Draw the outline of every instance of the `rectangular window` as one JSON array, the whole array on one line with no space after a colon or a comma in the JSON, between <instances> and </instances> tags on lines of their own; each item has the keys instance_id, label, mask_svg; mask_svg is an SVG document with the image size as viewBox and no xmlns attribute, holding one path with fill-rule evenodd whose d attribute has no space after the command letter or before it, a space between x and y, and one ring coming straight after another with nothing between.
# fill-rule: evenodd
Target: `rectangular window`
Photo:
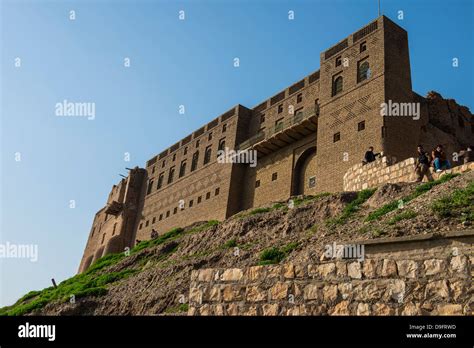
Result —
<instances>
[{"instance_id":1,"label":"rectangular window","mask_svg":"<svg viewBox=\"0 0 474 348\"><path fill-rule=\"evenodd\" d=\"M210 146L206 147L204 159L204 164L205 164L209 163L211 159L212 148L211 144Z\"/></svg>"},{"instance_id":2,"label":"rectangular window","mask_svg":"<svg viewBox=\"0 0 474 348\"><path fill-rule=\"evenodd\" d=\"M202 196L199 196L197 202L198 204L201 203L202 199Z\"/></svg>"},{"instance_id":3,"label":"rectangular window","mask_svg":"<svg viewBox=\"0 0 474 348\"><path fill-rule=\"evenodd\" d=\"M343 88L343 78L341 74L341 73L338 74L333 76L332 83L332 96L334 96L342 92Z\"/></svg>"},{"instance_id":4,"label":"rectangular window","mask_svg":"<svg viewBox=\"0 0 474 348\"><path fill-rule=\"evenodd\" d=\"M303 98L303 94L301 93L300 92L297 96L297 103L298 103L302 102Z\"/></svg>"},{"instance_id":5,"label":"rectangular window","mask_svg":"<svg viewBox=\"0 0 474 348\"><path fill-rule=\"evenodd\" d=\"M140 223L139 228L139 230L141 230L143 226L143 223Z\"/></svg>"},{"instance_id":6,"label":"rectangular window","mask_svg":"<svg viewBox=\"0 0 474 348\"><path fill-rule=\"evenodd\" d=\"M160 173L159 176L157 185L157 189L160 189L162 187L164 178L164 173Z\"/></svg>"},{"instance_id":7,"label":"rectangular window","mask_svg":"<svg viewBox=\"0 0 474 348\"><path fill-rule=\"evenodd\" d=\"M265 114L262 114L260 117L260 123L264 123L265 121Z\"/></svg>"},{"instance_id":8,"label":"rectangular window","mask_svg":"<svg viewBox=\"0 0 474 348\"><path fill-rule=\"evenodd\" d=\"M333 142L336 142L340 140L340 132L338 132L334 134L333 137Z\"/></svg>"},{"instance_id":9,"label":"rectangular window","mask_svg":"<svg viewBox=\"0 0 474 348\"><path fill-rule=\"evenodd\" d=\"M185 175L186 167L186 160L183 160L181 163L180 167L179 176L180 178L184 176Z\"/></svg>"},{"instance_id":10,"label":"rectangular window","mask_svg":"<svg viewBox=\"0 0 474 348\"><path fill-rule=\"evenodd\" d=\"M162 163L162 168L166 167L165 166L165 162L166 163L164 159Z\"/></svg>"},{"instance_id":11,"label":"rectangular window","mask_svg":"<svg viewBox=\"0 0 474 348\"><path fill-rule=\"evenodd\" d=\"M255 185L256 188L260 187L260 180L256 180Z\"/></svg>"},{"instance_id":12,"label":"rectangular window","mask_svg":"<svg viewBox=\"0 0 474 348\"><path fill-rule=\"evenodd\" d=\"M206 195L206 200L209 199L211 194L209 193L211 192L207 192Z\"/></svg>"},{"instance_id":13,"label":"rectangular window","mask_svg":"<svg viewBox=\"0 0 474 348\"><path fill-rule=\"evenodd\" d=\"M365 129L365 121L362 121L358 123L358 131L361 131Z\"/></svg>"},{"instance_id":14,"label":"rectangular window","mask_svg":"<svg viewBox=\"0 0 474 348\"><path fill-rule=\"evenodd\" d=\"M225 148L225 138L223 138L219 140L218 150L224 150Z\"/></svg>"},{"instance_id":15,"label":"rectangular window","mask_svg":"<svg viewBox=\"0 0 474 348\"><path fill-rule=\"evenodd\" d=\"M149 225L149 220L147 220L145 224L145 227L148 227Z\"/></svg>"},{"instance_id":16,"label":"rectangular window","mask_svg":"<svg viewBox=\"0 0 474 348\"><path fill-rule=\"evenodd\" d=\"M278 175L276 172L272 174L272 181L278 180L277 179Z\"/></svg>"},{"instance_id":17,"label":"rectangular window","mask_svg":"<svg viewBox=\"0 0 474 348\"><path fill-rule=\"evenodd\" d=\"M186 155L188 150L188 147L185 147L184 150L184 155Z\"/></svg>"},{"instance_id":18,"label":"rectangular window","mask_svg":"<svg viewBox=\"0 0 474 348\"><path fill-rule=\"evenodd\" d=\"M212 133L211 131L208 135L208 141L212 140Z\"/></svg>"},{"instance_id":19,"label":"rectangular window","mask_svg":"<svg viewBox=\"0 0 474 348\"><path fill-rule=\"evenodd\" d=\"M177 153L173 154L172 160L175 161L176 159L176 154Z\"/></svg>"},{"instance_id":20,"label":"rectangular window","mask_svg":"<svg viewBox=\"0 0 474 348\"><path fill-rule=\"evenodd\" d=\"M227 126L226 128L226 124L223 124L222 129L222 133L226 132Z\"/></svg>"},{"instance_id":21,"label":"rectangular window","mask_svg":"<svg viewBox=\"0 0 474 348\"><path fill-rule=\"evenodd\" d=\"M152 222L153 225L156 221L156 217L153 217Z\"/></svg>"},{"instance_id":22,"label":"rectangular window","mask_svg":"<svg viewBox=\"0 0 474 348\"><path fill-rule=\"evenodd\" d=\"M171 167L169 171L168 182L168 184L172 183L174 179L174 175L175 169L174 167Z\"/></svg>"},{"instance_id":23,"label":"rectangular window","mask_svg":"<svg viewBox=\"0 0 474 348\"><path fill-rule=\"evenodd\" d=\"M177 208L176 206L173 210L173 214L176 214L177 212Z\"/></svg>"},{"instance_id":24,"label":"rectangular window","mask_svg":"<svg viewBox=\"0 0 474 348\"><path fill-rule=\"evenodd\" d=\"M359 83L368 79L369 77L370 79L370 70L368 58L366 58L358 62L357 67L357 82Z\"/></svg>"},{"instance_id":25,"label":"rectangular window","mask_svg":"<svg viewBox=\"0 0 474 348\"><path fill-rule=\"evenodd\" d=\"M153 180L150 180L148 184L147 191L147 195L151 193L153 184Z\"/></svg>"},{"instance_id":26,"label":"rectangular window","mask_svg":"<svg viewBox=\"0 0 474 348\"><path fill-rule=\"evenodd\" d=\"M155 170L155 166L153 166L152 169L152 174L154 174Z\"/></svg>"},{"instance_id":27,"label":"rectangular window","mask_svg":"<svg viewBox=\"0 0 474 348\"><path fill-rule=\"evenodd\" d=\"M336 58L335 65L336 67L341 66L342 62L341 56L340 56Z\"/></svg>"},{"instance_id":28,"label":"rectangular window","mask_svg":"<svg viewBox=\"0 0 474 348\"><path fill-rule=\"evenodd\" d=\"M169 217L170 215L170 211L167 211L166 213L166 217Z\"/></svg>"},{"instance_id":29,"label":"rectangular window","mask_svg":"<svg viewBox=\"0 0 474 348\"><path fill-rule=\"evenodd\" d=\"M159 220L160 222L163 218L163 214L160 214L159 216Z\"/></svg>"},{"instance_id":30,"label":"rectangular window","mask_svg":"<svg viewBox=\"0 0 474 348\"><path fill-rule=\"evenodd\" d=\"M283 118L281 118L275 121L275 130L276 132L282 130L283 128Z\"/></svg>"},{"instance_id":31,"label":"rectangular window","mask_svg":"<svg viewBox=\"0 0 474 348\"><path fill-rule=\"evenodd\" d=\"M219 195L220 189L221 188L216 188L215 191L215 196Z\"/></svg>"},{"instance_id":32,"label":"rectangular window","mask_svg":"<svg viewBox=\"0 0 474 348\"><path fill-rule=\"evenodd\" d=\"M200 144L200 140L198 139L196 142L196 148L198 148Z\"/></svg>"},{"instance_id":33,"label":"rectangular window","mask_svg":"<svg viewBox=\"0 0 474 348\"><path fill-rule=\"evenodd\" d=\"M199 151L197 151L193 154L191 167L191 171L192 173L195 169L196 170L198 163L199 155Z\"/></svg>"},{"instance_id":34,"label":"rectangular window","mask_svg":"<svg viewBox=\"0 0 474 348\"><path fill-rule=\"evenodd\" d=\"M189 207L192 207L194 202L193 200L190 200L189 205Z\"/></svg>"},{"instance_id":35,"label":"rectangular window","mask_svg":"<svg viewBox=\"0 0 474 348\"><path fill-rule=\"evenodd\" d=\"M365 52L367 48L366 43L366 41L365 41L361 43L360 46L360 53L364 52L364 50Z\"/></svg>"},{"instance_id":36,"label":"rectangular window","mask_svg":"<svg viewBox=\"0 0 474 348\"><path fill-rule=\"evenodd\" d=\"M283 104L279 104L281 105L278 105L278 113L282 113L283 111Z\"/></svg>"}]
</instances>

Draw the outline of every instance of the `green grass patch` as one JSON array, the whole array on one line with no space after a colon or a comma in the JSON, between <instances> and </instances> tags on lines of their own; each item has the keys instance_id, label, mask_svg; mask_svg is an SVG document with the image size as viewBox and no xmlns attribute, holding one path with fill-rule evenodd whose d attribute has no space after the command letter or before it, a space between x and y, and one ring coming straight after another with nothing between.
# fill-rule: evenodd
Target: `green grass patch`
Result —
<instances>
[{"instance_id":1,"label":"green grass patch","mask_svg":"<svg viewBox=\"0 0 474 348\"><path fill-rule=\"evenodd\" d=\"M326 225L330 227L332 226L339 225L344 223L353 215L359 210L361 205L371 197L376 190L377 189L366 189L358 192L357 197L344 208L342 213L337 217L326 220Z\"/></svg>"},{"instance_id":2,"label":"green grass patch","mask_svg":"<svg viewBox=\"0 0 474 348\"><path fill-rule=\"evenodd\" d=\"M407 210L402 212L401 212L396 215L393 217L387 222L389 225L393 225L400 221L405 220L411 219L417 216L417 213L412 210Z\"/></svg>"},{"instance_id":3,"label":"green grass patch","mask_svg":"<svg viewBox=\"0 0 474 348\"><path fill-rule=\"evenodd\" d=\"M293 242L281 247L283 248L274 247L263 250L260 255L260 260L258 264L261 265L277 264L282 261L285 257L298 247L299 243Z\"/></svg>"},{"instance_id":4,"label":"green grass patch","mask_svg":"<svg viewBox=\"0 0 474 348\"><path fill-rule=\"evenodd\" d=\"M460 174L444 174L441 178L434 181L421 184L416 187L413 193L405 197L400 200L393 201L384 205L380 208L370 213L365 220L368 222L376 220L390 212L396 210L399 206L401 200L403 204L405 204L430 190L435 186L447 182Z\"/></svg>"},{"instance_id":5,"label":"green grass patch","mask_svg":"<svg viewBox=\"0 0 474 348\"><path fill-rule=\"evenodd\" d=\"M270 212L272 209L269 207L265 207L267 208L257 208L251 211L250 212L249 214L250 216L259 214L264 213Z\"/></svg>"},{"instance_id":6,"label":"green grass patch","mask_svg":"<svg viewBox=\"0 0 474 348\"><path fill-rule=\"evenodd\" d=\"M43 308L48 303L59 300L64 301L69 301L71 294L78 298L89 296L101 296L107 293L106 285L113 283L126 278L138 271L137 269L128 269L118 272L114 272L99 274L103 270L116 264L128 256L124 253L108 254L95 262L83 273L70 278L60 283L57 288L51 287L38 291L32 291L20 298L14 305L0 308L0 315L22 315L37 309ZM178 238L186 234L200 232L219 224L218 220L211 220L206 223L186 231L181 228L175 228L152 240L143 241L137 244L130 252L131 255L147 248L153 247ZM165 252L159 259L163 259L167 257L177 249L178 245Z\"/></svg>"},{"instance_id":7,"label":"green grass patch","mask_svg":"<svg viewBox=\"0 0 474 348\"><path fill-rule=\"evenodd\" d=\"M106 285L122 280L137 272L137 270L126 269L119 272L106 273L99 275L91 272L77 275L62 282L56 288L50 287L40 291L36 291L33 295L31 291L21 299L13 306L5 307L0 309L0 315L9 315L7 316L23 315L36 309L42 308L47 304L54 301L69 301L72 294L76 299L87 296L101 296L107 293Z\"/></svg>"},{"instance_id":8,"label":"green grass patch","mask_svg":"<svg viewBox=\"0 0 474 348\"><path fill-rule=\"evenodd\" d=\"M228 249L231 248L237 247L238 244L237 243L236 239L232 239L228 241L224 244L224 248Z\"/></svg>"},{"instance_id":9,"label":"green grass patch","mask_svg":"<svg viewBox=\"0 0 474 348\"><path fill-rule=\"evenodd\" d=\"M434 202L431 207L431 210L440 217L443 218L461 216L464 221L474 221L474 182L471 182L466 188L462 189L458 189L454 190L451 194L442 197Z\"/></svg>"},{"instance_id":10,"label":"green grass patch","mask_svg":"<svg viewBox=\"0 0 474 348\"><path fill-rule=\"evenodd\" d=\"M170 307L165 310L165 313L178 313L187 312L189 308L189 305L185 303L184 303L177 306Z\"/></svg>"},{"instance_id":11,"label":"green grass patch","mask_svg":"<svg viewBox=\"0 0 474 348\"><path fill-rule=\"evenodd\" d=\"M323 197L326 197L331 195L332 194L328 192L324 192L316 195L309 195L302 198L296 197L298 198L294 198L293 201L295 207L302 205L304 205L310 202L314 201Z\"/></svg>"}]
</instances>

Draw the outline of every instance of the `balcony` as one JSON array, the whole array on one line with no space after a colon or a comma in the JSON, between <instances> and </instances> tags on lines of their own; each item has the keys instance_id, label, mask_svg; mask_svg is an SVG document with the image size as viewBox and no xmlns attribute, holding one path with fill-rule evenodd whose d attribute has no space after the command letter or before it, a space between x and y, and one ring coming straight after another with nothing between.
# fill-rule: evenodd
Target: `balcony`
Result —
<instances>
[{"instance_id":1,"label":"balcony","mask_svg":"<svg viewBox=\"0 0 474 348\"><path fill-rule=\"evenodd\" d=\"M106 208L105 213L108 214L115 216L118 216L123 209L123 203L122 203L115 201L110 202L112 203L107 204Z\"/></svg>"},{"instance_id":2,"label":"balcony","mask_svg":"<svg viewBox=\"0 0 474 348\"><path fill-rule=\"evenodd\" d=\"M316 133L317 129L317 118L319 114L319 108L315 107L311 107L297 113L289 118L278 124L253 136L237 146L236 150L257 150L258 156L259 157L265 156L301 139L312 133Z\"/></svg>"}]
</instances>

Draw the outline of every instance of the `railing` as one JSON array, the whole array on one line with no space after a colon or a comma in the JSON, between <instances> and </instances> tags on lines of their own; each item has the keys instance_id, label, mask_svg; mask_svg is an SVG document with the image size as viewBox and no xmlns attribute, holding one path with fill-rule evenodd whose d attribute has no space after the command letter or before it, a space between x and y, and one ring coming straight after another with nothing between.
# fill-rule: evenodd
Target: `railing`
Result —
<instances>
[{"instance_id":1,"label":"railing","mask_svg":"<svg viewBox=\"0 0 474 348\"><path fill-rule=\"evenodd\" d=\"M236 149L241 150L246 149L256 144L257 143L270 138L277 133L278 133L295 125L299 124L303 121L311 117L319 114L319 106L312 106L314 107L307 108L302 111L298 112L286 120L277 124L274 126L266 130L260 132L238 145Z\"/></svg>"}]
</instances>

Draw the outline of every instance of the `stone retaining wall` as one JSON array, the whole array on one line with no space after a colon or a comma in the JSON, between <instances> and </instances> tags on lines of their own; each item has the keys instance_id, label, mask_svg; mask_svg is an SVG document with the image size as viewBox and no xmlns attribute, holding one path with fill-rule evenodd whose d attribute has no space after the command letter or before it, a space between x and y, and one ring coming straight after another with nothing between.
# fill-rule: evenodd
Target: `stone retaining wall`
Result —
<instances>
[{"instance_id":1,"label":"stone retaining wall","mask_svg":"<svg viewBox=\"0 0 474 348\"><path fill-rule=\"evenodd\" d=\"M256 266L243 269L238 268L226 269L204 269L193 272L189 296L190 305L188 315L390 315L472 315L474 307L472 296L472 278L470 274L471 260L465 255L458 255L445 259L429 259L422 261L412 260L368 259L363 262L347 262L341 261L318 264L299 265L289 264L270 266Z\"/></svg>"},{"instance_id":2,"label":"stone retaining wall","mask_svg":"<svg viewBox=\"0 0 474 348\"><path fill-rule=\"evenodd\" d=\"M386 183L413 182L417 179L414 170L415 158L409 158L397 163L395 158L384 156L371 163L364 165L360 163L353 166L346 172L343 178L343 186L345 191L357 191L378 186ZM474 162L457 166L450 170L447 170L440 173L434 173L433 168L429 168L432 179L437 179L442 175L448 173L463 173L474 169ZM427 181L426 176L423 181Z\"/></svg>"}]
</instances>

